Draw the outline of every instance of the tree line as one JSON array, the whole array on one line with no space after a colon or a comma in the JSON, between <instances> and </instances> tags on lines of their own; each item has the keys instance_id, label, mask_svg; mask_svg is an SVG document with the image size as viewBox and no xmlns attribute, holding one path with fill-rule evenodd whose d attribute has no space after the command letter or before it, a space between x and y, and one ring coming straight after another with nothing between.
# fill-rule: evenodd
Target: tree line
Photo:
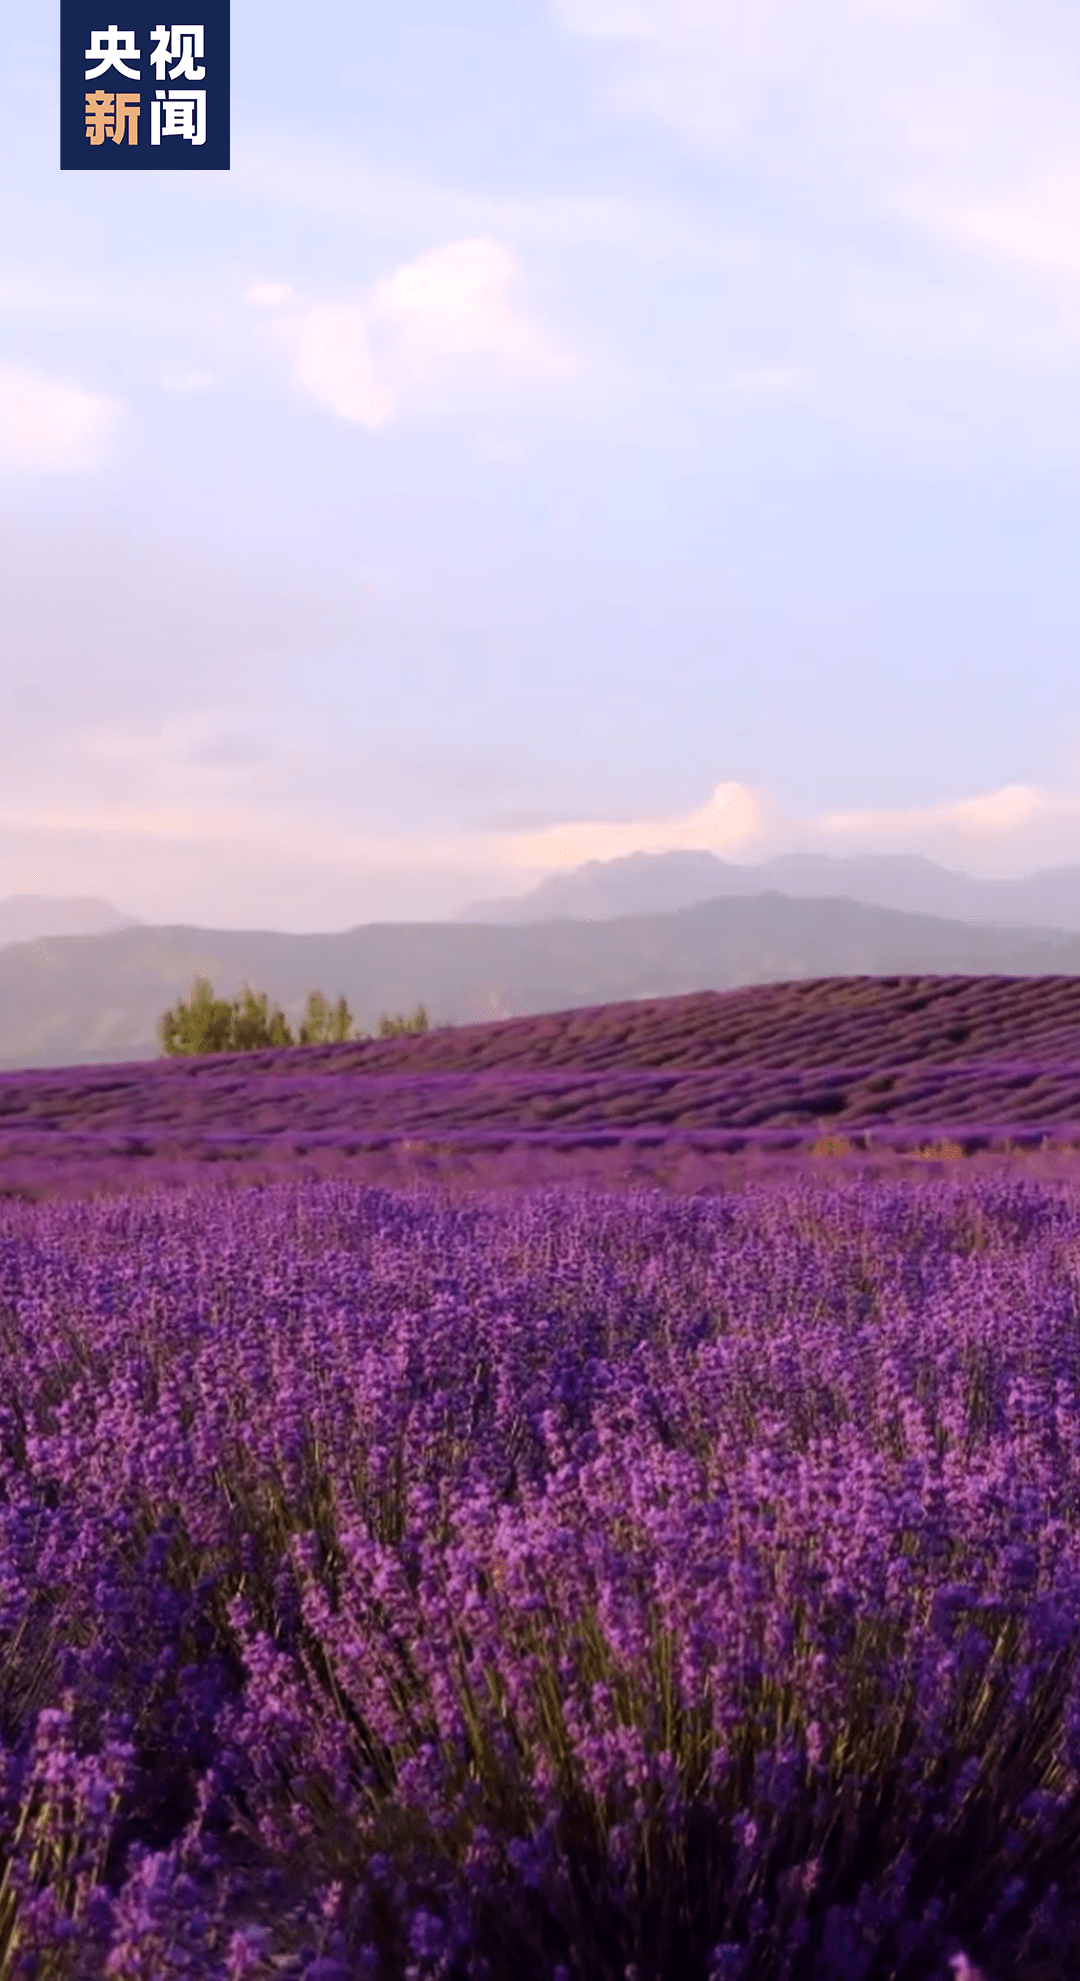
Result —
<instances>
[{"instance_id":1,"label":"tree line","mask_svg":"<svg viewBox=\"0 0 1080 1981\"><path fill-rule=\"evenodd\" d=\"M190 996L165 1012L158 1023L158 1035L164 1056L175 1057L343 1042L377 1036L382 1038L425 1033L429 1028L429 1019L422 1003L410 1014L383 1014L374 1035L359 1029L343 994L332 1004L321 991L311 991L296 1035L279 1005L271 1005L268 995L245 985L234 998L217 997L208 978L196 977Z\"/></svg>"}]
</instances>

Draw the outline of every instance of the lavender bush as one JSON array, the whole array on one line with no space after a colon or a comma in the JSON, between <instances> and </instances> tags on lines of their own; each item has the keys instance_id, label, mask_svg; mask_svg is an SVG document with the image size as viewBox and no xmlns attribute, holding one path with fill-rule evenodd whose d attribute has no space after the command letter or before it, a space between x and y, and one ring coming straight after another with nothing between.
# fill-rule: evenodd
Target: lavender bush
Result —
<instances>
[{"instance_id":1,"label":"lavender bush","mask_svg":"<svg viewBox=\"0 0 1080 1981\"><path fill-rule=\"evenodd\" d=\"M308 1981L570 1981L834 1981L944 1977L960 1949L993 1980L1080 1972L1080 1201L1074 1192L1003 1176L820 1188L805 1180L711 1201L556 1194L449 1202L330 1183L6 1207L0 1226L0 1976L306 1976Z\"/></svg>"}]
</instances>

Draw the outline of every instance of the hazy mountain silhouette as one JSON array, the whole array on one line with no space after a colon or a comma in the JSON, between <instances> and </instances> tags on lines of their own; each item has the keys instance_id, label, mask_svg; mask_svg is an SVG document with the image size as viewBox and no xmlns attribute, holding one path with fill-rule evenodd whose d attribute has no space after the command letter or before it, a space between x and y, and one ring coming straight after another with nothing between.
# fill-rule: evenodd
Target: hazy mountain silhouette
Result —
<instances>
[{"instance_id":1,"label":"hazy mountain silhouette","mask_svg":"<svg viewBox=\"0 0 1080 1981\"><path fill-rule=\"evenodd\" d=\"M19 894L0 900L0 946L33 940L41 937L95 935L125 927L138 926L137 918L126 915L104 899L93 897L46 897L34 894Z\"/></svg>"},{"instance_id":2,"label":"hazy mountain silhouette","mask_svg":"<svg viewBox=\"0 0 1080 1981\"><path fill-rule=\"evenodd\" d=\"M1080 974L1080 938L1051 930L1001 930L837 899L800 899L773 893L704 902L668 913L500 926L459 923L366 925L341 934L308 935L133 926L97 936L47 938L0 949L0 1065L24 1066L134 1059L157 1053L156 1023L163 1010L188 991L195 973L208 976L219 991L230 995L245 981L267 992L295 1020L310 989L345 994L362 1023L372 1029L382 1011L409 1011L421 1000L435 1020L451 1022L552 1011L631 999L830 975L983 974Z\"/></svg>"},{"instance_id":3,"label":"hazy mountain silhouette","mask_svg":"<svg viewBox=\"0 0 1080 1981\"><path fill-rule=\"evenodd\" d=\"M565 874L550 877L522 897L474 902L461 911L461 921L503 924L560 919L607 919L629 914L668 912L712 899L753 895L769 889L800 898L845 898L911 913L943 916L990 927L1080 930L1080 866L1049 869L1015 880L990 880L955 872L917 854L840 856L796 852L751 865L735 863L705 852L687 850L656 854L639 853L608 861L591 861Z\"/></svg>"}]
</instances>

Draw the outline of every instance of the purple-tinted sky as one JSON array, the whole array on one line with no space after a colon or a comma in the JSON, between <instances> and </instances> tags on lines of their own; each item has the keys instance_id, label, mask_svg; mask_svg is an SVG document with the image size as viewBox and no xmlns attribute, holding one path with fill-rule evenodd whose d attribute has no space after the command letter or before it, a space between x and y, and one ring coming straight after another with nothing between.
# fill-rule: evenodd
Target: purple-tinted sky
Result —
<instances>
[{"instance_id":1,"label":"purple-tinted sky","mask_svg":"<svg viewBox=\"0 0 1080 1981\"><path fill-rule=\"evenodd\" d=\"M4 23L9 85L0 133L0 892L103 893L142 917L303 928L450 911L470 895L522 889L558 865L638 848L701 845L746 859L786 847L922 849L956 865L1002 872L1080 858L1080 585L1073 541L1080 465L1080 20L1062 4L871 0L526 0L518 7L401 0L390 9L234 5L233 171L229 174L59 174L56 9L31 0Z\"/></svg>"}]
</instances>

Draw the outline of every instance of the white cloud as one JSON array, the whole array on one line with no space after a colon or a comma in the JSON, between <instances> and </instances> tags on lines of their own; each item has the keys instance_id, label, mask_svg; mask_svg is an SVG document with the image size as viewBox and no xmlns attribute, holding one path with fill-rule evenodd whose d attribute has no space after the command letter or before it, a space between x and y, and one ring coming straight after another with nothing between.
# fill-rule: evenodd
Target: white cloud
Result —
<instances>
[{"instance_id":1,"label":"white cloud","mask_svg":"<svg viewBox=\"0 0 1080 1981\"><path fill-rule=\"evenodd\" d=\"M639 851L704 850L749 863L782 851L921 852L957 870L1005 876L1080 860L1080 793L1020 785L927 807L834 811L803 817L783 812L766 794L736 783L720 785L706 804L683 814L619 821L587 821L518 834L460 830L397 832L372 828L309 804L270 803L226 774L197 790L193 779L177 779L170 790L134 793L127 803L78 795L0 804L0 896L16 885L40 892L102 894L149 921L189 921L205 925L307 929L346 927L361 921L451 917L461 900L523 891L548 872ZM121 770L125 738L101 739Z\"/></svg>"},{"instance_id":2,"label":"white cloud","mask_svg":"<svg viewBox=\"0 0 1080 1981\"><path fill-rule=\"evenodd\" d=\"M279 307L290 300L293 294L291 285L278 281L267 280L253 282L246 291L247 300L256 307L267 308Z\"/></svg>"},{"instance_id":3,"label":"white cloud","mask_svg":"<svg viewBox=\"0 0 1080 1981\"><path fill-rule=\"evenodd\" d=\"M910 155L956 158L1000 140L1002 116L1032 124L1032 111L1060 101L1060 68L1040 49L1036 9L1022 31L1005 30L991 0L811 0L758 0L752 9L735 0L637 0L629 7L600 0L555 0L555 16L573 33L617 44L620 60L616 90L622 105L666 120L701 141L730 148L780 138L787 157L811 136L829 158L857 137L862 148L880 154L900 146ZM1025 92L1035 85L1041 103L1025 102Z\"/></svg>"},{"instance_id":4,"label":"white cloud","mask_svg":"<svg viewBox=\"0 0 1080 1981\"><path fill-rule=\"evenodd\" d=\"M450 915L460 900L483 892L491 883L490 869L450 864L439 844L414 848L415 858L402 858L398 847L335 832L314 833L305 817L273 822L232 815L101 815L95 810L0 810L0 895L18 889L48 894L105 895L148 922L224 927L324 930L345 928L367 920L429 919Z\"/></svg>"},{"instance_id":5,"label":"white cloud","mask_svg":"<svg viewBox=\"0 0 1080 1981\"><path fill-rule=\"evenodd\" d=\"M115 403L64 381L0 362L0 468L26 473L61 474L92 466L101 459L117 410Z\"/></svg>"},{"instance_id":6,"label":"white cloud","mask_svg":"<svg viewBox=\"0 0 1080 1981\"><path fill-rule=\"evenodd\" d=\"M732 782L720 784L705 805L688 813L626 821L579 821L511 836L503 849L514 864L522 868L550 870L576 866L589 860L614 858L635 852L660 852L687 848L730 854L742 849L767 831L768 811L764 798L750 787Z\"/></svg>"},{"instance_id":7,"label":"white cloud","mask_svg":"<svg viewBox=\"0 0 1080 1981\"><path fill-rule=\"evenodd\" d=\"M953 141L962 137L983 88L982 56L990 10L976 0L794 0L760 0L750 9L737 0L636 0L634 5L613 4L613 0L555 0L556 17L573 33L618 44L621 59L615 93L622 105L668 121L702 142L727 147L753 143L765 133L783 137L785 153L812 134L833 152L838 135L881 133L882 111L913 143L925 142L930 133L921 128L927 95L951 103Z\"/></svg>"},{"instance_id":8,"label":"white cloud","mask_svg":"<svg viewBox=\"0 0 1080 1981\"><path fill-rule=\"evenodd\" d=\"M924 230L973 257L1010 267L1014 272L1062 278L1072 287L1080 276L1080 156L1065 174L1027 184L1003 195L927 197L916 189L898 204Z\"/></svg>"},{"instance_id":9,"label":"white cloud","mask_svg":"<svg viewBox=\"0 0 1080 1981\"><path fill-rule=\"evenodd\" d=\"M461 239L397 268L359 300L289 305L286 285L259 283L248 298L265 306L282 305L277 322L292 356L295 379L301 390L345 419L374 429L409 411L441 411L467 387L488 393L496 380L523 381L564 376L575 368L573 359L527 311L521 295L522 279L517 261L507 248L485 237Z\"/></svg>"},{"instance_id":10,"label":"white cloud","mask_svg":"<svg viewBox=\"0 0 1080 1981\"><path fill-rule=\"evenodd\" d=\"M891 851L920 852L947 865L983 872L1022 873L1043 865L1069 863L1080 859L1080 792L1019 784L927 807L849 810L825 813L804 823L800 841L833 852Z\"/></svg>"},{"instance_id":11,"label":"white cloud","mask_svg":"<svg viewBox=\"0 0 1080 1981\"><path fill-rule=\"evenodd\" d=\"M487 836L459 832L401 833L373 830L308 805L260 803L223 783L217 793L183 794L121 804L82 797L0 805L0 897L16 888L51 894L99 894L122 901L126 910L148 921L305 930L345 928L367 920L426 920L452 916L460 902L513 884L514 872Z\"/></svg>"},{"instance_id":12,"label":"white cloud","mask_svg":"<svg viewBox=\"0 0 1080 1981\"><path fill-rule=\"evenodd\" d=\"M386 423L396 409L396 394L381 380L370 342L368 312L363 306L325 305L305 309L290 320L285 329L294 354L295 377L300 389L344 419L374 429Z\"/></svg>"},{"instance_id":13,"label":"white cloud","mask_svg":"<svg viewBox=\"0 0 1080 1981\"><path fill-rule=\"evenodd\" d=\"M988 0L758 0L749 8L740 0L551 0L555 16L568 31L609 47L613 100L621 110L664 122L698 144L739 156L770 181L787 180L809 204L827 193L831 213L840 206L898 218L975 255L1076 275L1080 191L1080 34L1067 12L1040 3L1011 10Z\"/></svg>"},{"instance_id":14,"label":"white cloud","mask_svg":"<svg viewBox=\"0 0 1080 1981\"><path fill-rule=\"evenodd\" d=\"M1052 794L1032 786L1012 785L968 799L956 800L925 808L867 809L824 814L817 823L818 832L839 836L873 833L892 838L909 835L914 831L957 830L991 839L999 838L1031 824L1034 820L1054 815L1080 813L1080 799L1068 794Z\"/></svg>"},{"instance_id":15,"label":"white cloud","mask_svg":"<svg viewBox=\"0 0 1080 1981\"><path fill-rule=\"evenodd\" d=\"M836 809L801 817L785 810L770 793L734 782L720 784L705 805L682 814L615 821L588 821L505 837L491 848L502 868L512 868L523 878L598 859L610 859L632 853L689 849L713 852L740 861L756 861L783 851L812 850L840 855L871 852L918 852L960 870L1017 875L1043 866L1080 861L1080 791L1017 784L969 797L918 807Z\"/></svg>"},{"instance_id":16,"label":"white cloud","mask_svg":"<svg viewBox=\"0 0 1080 1981\"><path fill-rule=\"evenodd\" d=\"M520 278L515 258L506 248L486 238L463 239L401 267L375 289L371 305L372 324L386 327L395 346L398 363L429 373L458 358L484 358L517 373L565 371L567 360L544 331L525 314L518 297Z\"/></svg>"}]
</instances>

